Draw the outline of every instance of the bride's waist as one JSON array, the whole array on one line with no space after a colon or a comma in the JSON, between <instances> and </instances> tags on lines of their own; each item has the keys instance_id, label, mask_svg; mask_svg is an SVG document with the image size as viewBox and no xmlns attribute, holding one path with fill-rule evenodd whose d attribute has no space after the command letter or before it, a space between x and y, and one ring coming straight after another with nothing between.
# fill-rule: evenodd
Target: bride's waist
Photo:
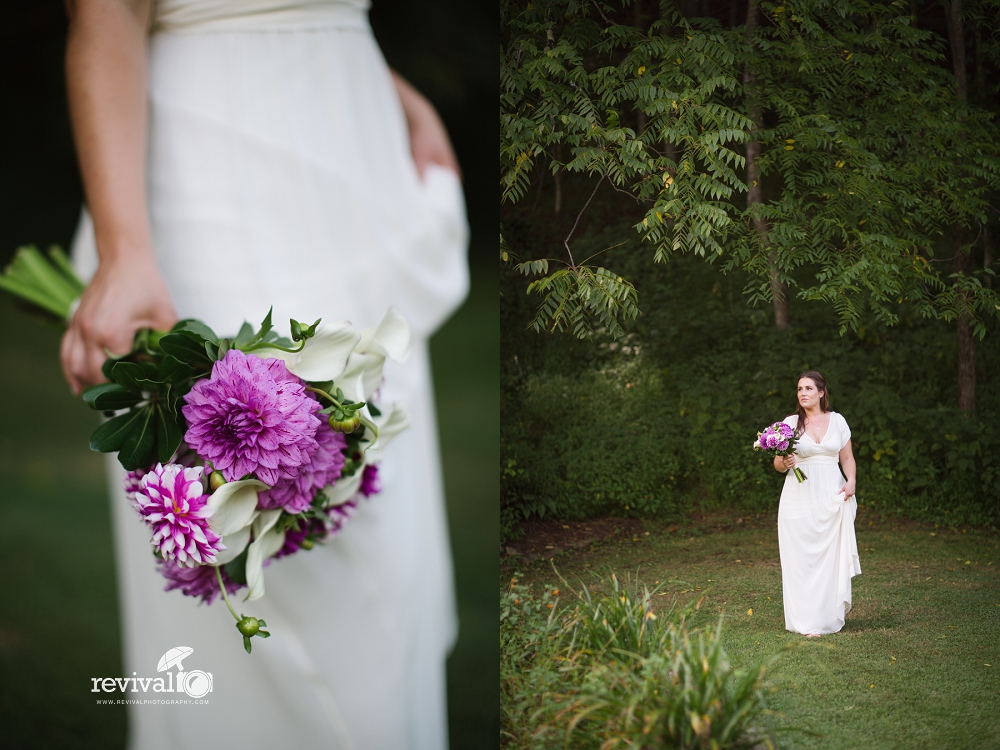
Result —
<instances>
[{"instance_id":1,"label":"bride's waist","mask_svg":"<svg viewBox=\"0 0 1000 750\"><path fill-rule=\"evenodd\" d=\"M369 29L367 14L369 3L365 0L243 0L236 2L230 0L161 0L154 5L154 17L151 27L151 33L193 32L290 31L336 29L365 31Z\"/></svg>"},{"instance_id":2,"label":"bride's waist","mask_svg":"<svg viewBox=\"0 0 1000 750\"><path fill-rule=\"evenodd\" d=\"M801 456L796 455L796 465L799 466L805 465L828 464L837 465L840 459L836 456L823 455Z\"/></svg>"}]
</instances>

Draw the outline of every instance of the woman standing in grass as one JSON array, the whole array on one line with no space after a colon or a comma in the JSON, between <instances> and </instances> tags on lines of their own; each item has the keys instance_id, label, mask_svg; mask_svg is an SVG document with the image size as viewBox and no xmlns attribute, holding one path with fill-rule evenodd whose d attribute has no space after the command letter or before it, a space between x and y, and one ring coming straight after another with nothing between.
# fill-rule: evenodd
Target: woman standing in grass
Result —
<instances>
[{"instance_id":1,"label":"woman standing in grass","mask_svg":"<svg viewBox=\"0 0 1000 750\"><path fill-rule=\"evenodd\" d=\"M794 454L774 457L775 470L787 473L779 505L778 530L786 630L813 636L838 632L844 626L845 616L852 606L851 578L861 573L854 525L857 509L855 494L856 465L851 446L851 432L843 416L828 409L828 392L824 375L815 371L807 371L798 378L798 407L796 413L782 420L794 429L797 440ZM800 483L789 469L798 466L807 478Z\"/></svg>"}]
</instances>

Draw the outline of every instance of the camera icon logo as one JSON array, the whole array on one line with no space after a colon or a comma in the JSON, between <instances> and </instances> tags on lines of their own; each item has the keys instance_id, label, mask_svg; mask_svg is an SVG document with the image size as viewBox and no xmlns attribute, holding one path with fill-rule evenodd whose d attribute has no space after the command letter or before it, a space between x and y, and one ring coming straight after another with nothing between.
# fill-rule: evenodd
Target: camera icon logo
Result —
<instances>
[{"instance_id":1,"label":"camera icon logo","mask_svg":"<svg viewBox=\"0 0 1000 750\"><path fill-rule=\"evenodd\" d=\"M190 672L178 674L178 690L182 690L193 698L201 698L211 692L213 687L213 677L212 673L199 670L195 670Z\"/></svg>"}]
</instances>

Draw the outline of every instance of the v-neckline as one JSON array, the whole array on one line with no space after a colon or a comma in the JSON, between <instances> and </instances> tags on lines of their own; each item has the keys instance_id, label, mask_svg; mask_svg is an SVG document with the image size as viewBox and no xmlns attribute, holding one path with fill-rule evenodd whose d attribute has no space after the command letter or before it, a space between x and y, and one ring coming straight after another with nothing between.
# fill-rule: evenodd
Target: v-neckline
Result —
<instances>
[{"instance_id":1,"label":"v-neckline","mask_svg":"<svg viewBox=\"0 0 1000 750\"><path fill-rule=\"evenodd\" d=\"M828 420L827 428L821 440L817 441L804 429L805 434L817 445L821 445L825 438L828 434L830 429L830 420ZM832 412L827 412L831 415L830 419L832 419Z\"/></svg>"}]
</instances>

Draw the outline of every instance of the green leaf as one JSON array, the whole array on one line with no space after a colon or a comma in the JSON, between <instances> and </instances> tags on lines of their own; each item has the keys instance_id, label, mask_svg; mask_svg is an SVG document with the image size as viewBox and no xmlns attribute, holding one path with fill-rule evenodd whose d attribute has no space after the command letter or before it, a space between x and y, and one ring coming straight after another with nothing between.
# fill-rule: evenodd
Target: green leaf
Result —
<instances>
[{"instance_id":1,"label":"green leaf","mask_svg":"<svg viewBox=\"0 0 1000 750\"><path fill-rule=\"evenodd\" d=\"M92 451L108 453L119 450L135 430L139 429L144 414L148 411L148 407L135 409L125 414L112 418L97 428L90 438L90 447Z\"/></svg>"},{"instance_id":2,"label":"green leaf","mask_svg":"<svg viewBox=\"0 0 1000 750\"><path fill-rule=\"evenodd\" d=\"M178 418L162 405L158 405L156 409L155 423L156 433L156 458L161 463L167 463L177 449L183 437L183 425L179 423Z\"/></svg>"},{"instance_id":3,"label":"green leaf","mask_svg":"<svg viewBox=\"0 0 1000 750\"><path fill-rule=\"evenodd\" d=\"M248 340L245 346L251 346L261 341L265 341L267 336L271 331L273 327L271 319L272 318L273 306L268 312L261 324L261 326L257 333Z\"/></svg>"},{"instance_id":4,"label":"green leaf","mask_svg":"<svg viewBox=\"0 0 1000 750\"><path fill-rule=\"evenodd\" d=\"M241 348L253 338L254 332L253 327L248 322L244 322L241 327L234 344L235 348Z\"/></svg>"},{"instance_id":5,"label":"green leaf","mask_svg":"<svg viewBox=\"0 0 1000 750\"><path fill-rule=\"evenodd\" d=\"M200 321L193 319L187 319L179 322L171 329L171 332L188 332L196 335L206 341L218 344L219 338L212 329Z\"/></svg>"},{"instance_id":6,"label":"green leaf","mask_svg":"<svg viewBox=\"0 0 1000 750\"><path fill-rule=\"evenodd\" d=\"M121 465L127 470L145 469L151 465L155 456L156 441L154 411L153 407L147 407L141 410L143 418L138 420L119 451L118 458Z\"/></svg>"},{"instance_id":7,"label":"green leaf","mask_svg":"<svg viewBox=\"0 0 1000 750\"><path fill-rule=\"evenodd\" d=\"M116 362L111 369L111 379L115 382L127 389L141 393L144 390L150 390L155 384L148 380L146 372L142 366L131 362Z\"/></svg>"},{"instance_id":8,"label":"green leaf","mask_svg":"<svg viewBox=\"0 0 1000 750\"><path fill-rule=\"evenodd\" d=\"M190 365L199 366L211 364L212 360L207 356L204 346L210 343L183 333L172 333L163 337L160 341L160 347L165 353L173 356L182 362Z\"/></svg>"},{"instance_id":9,"label":"green leaf","mask_svg":"<svg viewBox=\"0 0 1000 750\"><path fill-rule=\"evenodd\" d=\"M224 571L234 582L240 585L246 585L247 581L246 576L246 566L248 549L244 549L242 553L231 561L223 566Z\"/></svg>"},{"instance_id":10,"label":"green leaf","mask_svg":"<svg viewBox=\"0 0 1000 750\"><path fill-rule=\"evenodd\" d=\"M116 383L104 383L84 390L83 399L91 408L101 411L115 411L134 406L143 398L141 393L122 386Z\"/></svg>"},{"instance_id":11,"label":"green leaf","mask_svg":"<svg viewBox=\"0 0 1000 750\"><path fill-rule=\"evenodd\" d=\"M189 365L182 362L172 355L167 355L162 360L160 364L158 377L160 381L171 384L177 384L190 379L197 374L197 370Z\"/></svg>"}]
</instances>

